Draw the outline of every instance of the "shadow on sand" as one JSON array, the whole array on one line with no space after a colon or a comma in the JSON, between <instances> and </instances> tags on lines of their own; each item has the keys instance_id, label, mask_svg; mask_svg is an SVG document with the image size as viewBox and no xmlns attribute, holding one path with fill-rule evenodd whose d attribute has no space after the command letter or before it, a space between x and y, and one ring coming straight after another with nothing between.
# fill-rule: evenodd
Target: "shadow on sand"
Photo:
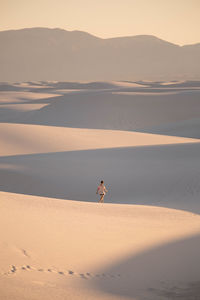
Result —
<instances>
[{"instance_id":1,"label":"shadow on sand","mask_svg":"<svg viewBox=\"0 0 200 300\"><path fill-rule=\"evenodd\" d=\"M120 280L114 281L97 281L92 283L93 286L102 291L120 297L135 297L140 300L146 299L164 299L170 299L195 300L199 299L200 291L200 268L199 264L200 258L200 254L199 250L200 246L200 236L199 234L179 240L167 243L147 250L140 254L127 257L106 267L104 266L103 270L98 270L99 273L104 272L111 274L120 274ZM152 296L151 298L148 298L147 295Z\"/></svg>"},{"instance_id":2,"label":"shadow on sand","mask_svg":"<svg viewBox=\"0 0 200 300\"><path fill-rule=\"evenodd\" d=\"M200 110L199 91L182 91L175 95L174 93L154 94L128 94L113 93L110 91L93 91L79 92L75 92L59 96L43 99L28 100L26 103L48 104L40 109L18 113L16 116L13 114L4 114L0 121L7 122L27 124L81 128L106 129L117 130L124 130L144 132L168 135L181 136L195 138L199 138L200 126ZM25 103L25 98L22 102Z\"/></svg>"},{"instance_id":3,"label":"shadow on sand","mask_svg":"<svg viewBox=\"0 0 200 300\"><path fill-rule=\"evenodd\" d=\"M153 205L181 209L200 213L200 206L199 202L200 192L200 161L199 157L200 149L200 143L195 144L188 144L118 148L90 150L74 151L12 156L0 157L0 189L4 191L65 199L96 202L97 200L95 193L98 182L103 178L109 191L105 198L105 202L120 203Z\"/></svg>"}]
</instances>

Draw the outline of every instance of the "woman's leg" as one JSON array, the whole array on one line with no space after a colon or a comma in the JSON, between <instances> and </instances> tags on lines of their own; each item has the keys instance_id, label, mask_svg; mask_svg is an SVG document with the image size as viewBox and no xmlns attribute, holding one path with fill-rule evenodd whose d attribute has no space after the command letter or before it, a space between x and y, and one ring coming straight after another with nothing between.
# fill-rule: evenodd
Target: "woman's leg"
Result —
<instances>
[{"instance_id":1,"label":"woman's leg","mask_svg":"<svg viewBox=\"0 0 200 300\"><path fill-rule=\"evenodd\" d=\"M103 203L104 201L104 195L100 195L100 201L98 202Z\"/></svg>"}]
</instances>

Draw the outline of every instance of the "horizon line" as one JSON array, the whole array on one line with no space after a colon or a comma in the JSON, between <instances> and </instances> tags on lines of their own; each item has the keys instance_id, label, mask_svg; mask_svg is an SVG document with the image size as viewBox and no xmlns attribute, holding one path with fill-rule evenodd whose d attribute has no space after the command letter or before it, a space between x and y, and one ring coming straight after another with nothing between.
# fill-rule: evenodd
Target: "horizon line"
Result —
<instances>
[{"instance_id":1,"label":"horizon line","mask_svg":"<svg viewBox=\"0 0 200 300\"><path fill-rule=\"evenodd\" d=\"M152 37L177 46L181 47L188 46L192 46L200 44L200 42L198 42L191 44L182 44L182 45L172 42L169 41L152 34L143 34L129 35L117 36L105 38L101 37L98 36L89 32L77 29L73 30L70 30L64 29L60 27L51 27L38 26L34 27L26 27L11 29L0 30L0 32L13 31L17 31L29 29L46 29L53 30L57 29L58 30L62 30L68 32L82 32L90 35L96 38L98 38L104 40L114 39L121 38L127 38L143 36Z\"/></svg>"}]
</instances>

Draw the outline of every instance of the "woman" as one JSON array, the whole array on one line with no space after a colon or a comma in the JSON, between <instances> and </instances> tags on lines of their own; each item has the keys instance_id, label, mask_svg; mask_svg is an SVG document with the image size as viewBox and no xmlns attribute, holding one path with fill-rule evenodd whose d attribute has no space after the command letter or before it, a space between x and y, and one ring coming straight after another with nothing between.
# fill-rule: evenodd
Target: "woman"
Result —
<instances>
[{"instance_id":1,"label":"woman","mask_svg":"<svg viewBox=\"0 0 200 300\"><path fill-rule=\"evenodd\" d=\"M99 194L100 195L100 199L99 202L102 203L104 202L104 197L107 192L108 192L105 186L104 187L104 182L103 179L97 189L96 194Z\"/></svg>"}]
</instances>

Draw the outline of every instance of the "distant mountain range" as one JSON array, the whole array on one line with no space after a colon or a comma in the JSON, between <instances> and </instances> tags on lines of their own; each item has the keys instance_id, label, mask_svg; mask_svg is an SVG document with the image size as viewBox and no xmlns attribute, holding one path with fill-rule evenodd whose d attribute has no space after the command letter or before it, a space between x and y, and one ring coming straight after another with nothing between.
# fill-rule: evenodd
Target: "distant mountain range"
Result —
<instances>
[{"instance_id":1,"label":"distant mountain range","mask_svg":"<svg viewBox=\"0 0 200 300\"><path fill-rule=\"evenodd\" d=\"M44 81L48 80L65 81L83 81L106 80L183 80L200 80L200 43L192 45L179 46L149 35L142 35L126 37L103 39L81 31L68 31L60 29L36 28L27 28L27 29L0 31L0 81Z\"/></svg>"}]
</instances>

